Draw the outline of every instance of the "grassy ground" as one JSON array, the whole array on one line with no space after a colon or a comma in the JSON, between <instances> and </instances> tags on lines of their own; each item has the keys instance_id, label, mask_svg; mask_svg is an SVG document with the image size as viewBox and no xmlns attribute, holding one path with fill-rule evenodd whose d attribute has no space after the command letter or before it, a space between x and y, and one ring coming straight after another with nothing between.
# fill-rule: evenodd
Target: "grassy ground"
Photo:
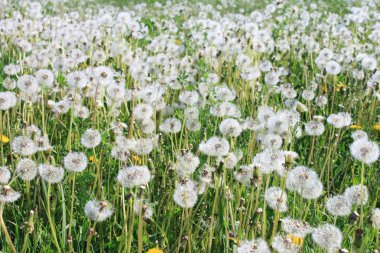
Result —
<instances>
[{"instance_id":1,"label":"grassy ground","mask_svg":"<svg viewBox=\"0 0 380 253\"><path fill-rule=\"evenodd\" d=\"M378 248L378 230L372 226L371 211L379 205L379 161L367 165L354 159L350 153L351 133L360 128L368 134L368 139L379 143L379 119L378 85L368 92L367 83L375 71L365 71L364 80L352 77L352 70L361 69L359 62L342 64L343 70L337 75L329 75L314 63L319 52L301 53L302 44L292 45L285 53L276 48L271 51L260 53L252 48L252 41L246 38L243 29L232 30L227 39L238 38L231 46L241 43L243 49L239 53L247 56L255 68L264 60L270 60L277 70L281 67L288 69L289 74L282 76L278 87L291 82L297 95L310 88L312 79L317 83L316 95L327 95L328 101L326 107L318 107L314 100L306 102L300 94L296 98L306 107L305 111L287 106L284 95L273 91L274 87L266 84L264 72L255 80L245 80L242 76L242 67L237 64L236 56L230 57L228 48L209 45L216 53L210 57L202 47L205 43L194 43L194 28L190 29L184 25L192 17L199 18L200 11L191 1L183 5L189 8L182 13L176 12L180 4L159 9L150 4L145 8L135 11L139 17L138 22L148 30L144 38L136 38L129 34L113 35L118 11L126 5L133 9L134 3L115 0L112 7L94 7L93 3L83 5L88 9L79 9L79 17L64 18L58 7L44 7L48 15L56 15L61 23L74 24L73 29L81 30L85 19L102 20L97 10L109 12L111 16L110 26L105 25L98 29L102 35L100 41L91 40L85 45L73 41L74 46L67 42L72 38L43 38L42 31L25 37L34 47L33 51L24 53L14 44L14 38L24 36L20 31L13 36L1 33L1 52L0 69L12 63L20 65L22 70L10 78L17 80L23 75L34 75L39 68L54 69L56 89L43 88L33 95L38 99L32 103L32 98L17 102L12 108L0 112L0 132L10 140L1 142L2 165L8 167L12 175L10 182L4 182L23 195L13 203L1 203L0 216L4 218L0 239L0 251L8 252L145 252L156 247L166 252L238 252L243 241L263 237L270 245L277 234L290 238L282 228L280 220L288 216L308 223L314 227L327 223L333 224L341 230L343 235L341 247L353 252L372 252ZM296 125L304 130L305 124L317 116L327 117L333 113L348 112L353 120L348 126L338 129L323 121L326 129L320 137L309 136L304 132L298 139L292 134L297 128L289 128L280 150L297 152L300 158L286 166L288 172L298 165L308 166L317 173L324 186L322 195L313 201L305 199L285 187L287 176L272 172L266 175L256 168L250 185L237 182L235 174L245 165L251 165L254 157L265 149L258 138L276 130L263 128L256 131L245 130L237 137L225 136L231 153L243 155L234 169L225 169L225 159L208 156L199 150L200 143L215 135L222 136L219 128L222 121L228 117L217 117L209 111L219 103L214 90L224 84L236 93L236 97L230 102L238 107L242 115L237 118L242 125L248 117L257 118L259 107L265 105L277 112L284 110L299 111L300 120ZM134 99L114 100L106 91L99 97L88 95L95 82L81 89L69 89L68 73L100 65L111 67L116 74L115 80L125 80L124 88L134 94ZM63 180L53 185L39 176L30 182L20 179L15 170L21 158L30 158L38 164L53 164L62 167L64 158L71 151L84 152L89 163L84 172L74 173L66 170ZM286 30L287 23L294 25L298 35L307 34L313 36L322 49L329 46L337 54L348 43L338 36L332 35L329 41L322 41L327 35L311 23L302 31L297 28L301 15L290 16L291 9L296 3L290 2L280 8L262 26L270 28L273 41L291 37L292 32ZM148 49L154 38L166 34L170 37L164 43L183 46L184 50L177 54L166 47L157 51L169 56L178 73L173 81L179 84L180 89L171 89L167 81L161 81L170 74L164 67L151 68L147 81L138 79L145 73L133 74L130 68L142 62L130 62L124 58L131 51L137 58L140 50L153 57L159 53ZM159 109L159 103L150 103L155 107L152 119L155 127L151 135L144 133L132 112L137 105L144 102L137 90L152 87L158 83L165 87L161 102L173 110L170 115ZM333 195L344 194L345 188L362 183L368 187L369 197L366 205L352 205L352 212L357 211L358 219L354 220L348 215L336 217L326 210L326 201ZM47 135L52 148L29 155L16 154L11 147L15 137L25 135L25 127L36 125L43 134ZM189 179L200 183L209 165L214 168L211 179L192 208L181 208L173 199L174 190ZM110 155L120 135L129 139L153 138L159 133L159 139L151 153L141 155L130 148L128 160L121 162ZM125 188L115 180L122 167L142 164L148 167L151 174L150 183L141 187ZM196 91L204 102L195 103L199 113L200 130L190 131L186 128L185 103L178 98L185 91ZM91 199L107 200L114 208L114 214L102 222L92 221L84 213L84 205ZM37 42L47 42L46 48L54 40L64 49L52 49L51 61L45 67L28 67L24 61L35 52L41 53ZM263 10L267 3L260 1L252 3L237 3L216 13L214 8L207 13L210 19L221 23L220 16L236 13L242 7L248 16L252 10ZM48 101L63 101L70 92L73 97L80 95L78 103L88 108L90 115L85 119L74 116L75 101L71 99L66 113L55 113ZM183 150L192 151L201 161L194 173L186 177L179 175L176 165ZM287 191L287 211L283 213L268 206L265 193L272 185ZM318 21L323 23L328 12L346 15L349 3L342 1L315 2L322 16ZM87 60L60 71L53 61L78 48L87 56ZM313 242L312 237L289 239L292 247L301 252L326 252ZM359 25L351 23L347 26L355 38L352 43L363 45L369 42L368 35L375 20L369 20L363 33L357 32ZM101 134L101 143L93 148L84 148L81 138L86 129L98 129ZM178 133L164 133L159 127L167 117L176 117L182 124ZM105 62L98 64L93 60L94 49L102 49L106 54ZM113 52L113 42L118 42L129 47L120 53ZM127 127L118 134L111 123L123 122ZM163 19L177 27L177 31L171 32L165 28ZM135 212L134 203L143 198L147 206L141 205ZM55 20L41 21L45 28L54 25ZM144 220L144 211L152 207L152 216ZM187 56L193 61L190 67L180 61ZM1 83L10 75L0 70ZM207 84L209 94L203 94L201 83ZM208 78L214 74L219 78L215 84ZM18 87L13 90L19 99L22 95ZM151 66L148 57L141 56L141 60ZM202 34L205 38L213 29L205 29ZM285 20L276 22L275 18L283 15ZM17 7L8 7L5 16ZM308 4L299 4L306 9L310 10Z\"/></svg>"}]
</instances>

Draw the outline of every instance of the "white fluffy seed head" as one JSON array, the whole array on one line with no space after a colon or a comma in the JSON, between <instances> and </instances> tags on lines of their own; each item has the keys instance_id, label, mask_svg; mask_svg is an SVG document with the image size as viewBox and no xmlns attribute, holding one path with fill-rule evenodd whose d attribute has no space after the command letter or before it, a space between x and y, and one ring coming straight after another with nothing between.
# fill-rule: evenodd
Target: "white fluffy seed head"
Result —
<instances>
[{"instance_id":1,"label":"white fluffy seed head","mask_svg":"<svg viewBox=\"0 0 380 253\"><path fill-rule=\"evenodd\" d=\"M286 233L294 235L298 237L304 238L313 231L313 228L306 222L301 220L293 219L289 217L287 217L280 220L283 228Z\"/></svg>"},{"instance_id":2,"label":"white fluffy seed head","mask_svg":"<svg viewBox=\"0 0 380 253\"><path fill-rule=\"evenodd\" d=\"M161 131L165 133L177 133L182 130L181 129L182 125L180 120L175 118L168 118L162 123L161 123L159 127L160 131Z\"/></svg>"},{"instance_id":3,"label":"white fluffy seed head","mask_svg":"<svg viewBox=\"0 0 380 253\"><path fill-rule=\"evenodd\" d=\"M7 184L9 181L11 177L11 174L7 166L1 166L0 169L0 184Z\"/></svg>"},{"instance_id":4,"label":"white fluffy seed head","mask_svg":"<svg viewBox=\"0 0 380 253\"><path fill-rule=\"evenodd\" d=\"M34 142L30 138L23 136L18 136L13 139L11 146L14 153L24 156L29 156L34 154L37 152L37 148Z\"/></svg>"},{"instance_id":5,"label":"white fluffy seed head","mask_svg":"<svg viewBox=\"0 0 380 253\"><path fill-rule=\"evenodd\" d=\"M103 221L112 215L114 211L112 204L107 201L89 200L86 204L84 208L85 215L90 219L96 221L101 222Z\"/></svg>"},{"instance_id":6,"label":"white fluffy seed head","mask_svg":"<svg viewBox=\"0 0 380 253\"><path fill-rule=\"evenodd\" d=\"M372 224L372 225L375 229L380 230L380 208L376 208L372 210L371 220Z\"/></svg>"},{"instance_id":7,"label":"white fluffy seed head","mask_svg":"<svg viewBox=\"0 0 380 253\"><path fill-rule=\"evenodd\" d=\"M247 240L242 242L238 248L237 251L239 253L270 253L271 251L266 241L260 238L256 238L258 239L253 239L249 241Z\"/></svg>"},{"instance_id":8,"label":"white fluffy seed head","mask_svg":"<svg viewBox=\"0 0 380 253\"><path fill-rule=\"evenodd\" d=\"M197 187L194 181L188 179L184 182L177 183L174 192L173 196L174 202L178 205L183 208L190 208L194 207L198 199L198 194Z\"/></svg>"},{"instance_id":9,"label":"white fluffy seed head","mask_svg":"<svg viewBox=\"0 0 380 253\"><path fill-rule=\"evenodd\" d=\"M340 113L336 114L332 114L327 118L327 122L331 125L336 128L342 128L350 125L352 121L351 119L351 115L348 113Z\"/></svg>"},{"instance_id":10,"label":"white fluffy seed head","mask_svg":"<svg viewBox=\"0 0 380 253\"><path fill-rule=\"evenodd\" d=\"M120 170L117 176L117 179L120 184L124 187L130 188L138 186L143 186L148 184L151 178L151 175L149 170L147 166L128 166L130 167L125 167Z\"/></svg>"},{"instance_id":11,"label":"white fluffy seed head","mask_svg":"<svg viewBox=\"0 0 380 253\"><path fill-rule=\"evenodd\" d=\"M287 202L287 195L285 191L278 187L269 187L265 194L265 198L267 203L270 208L274 210L278 210L280 212L286 212L288 209L286 202Z\"/></svg>"},{"instance_id":12,"label":"white fluffy seed head","mask_svg":"<svg viewBox=\"0 0 380 253\"><path fill-rule=\"evenodd\" d=\"M278 234L273 238L272 247L276 252L281 253L295 253L300 251L300 246L295 244L294 244L292 240L286 236L283 236Z\"/></svg>"},{"instance_id":13,"label":"white fluffy seed head","mask_svg":"<svg viewBox=\"0 0 380 253\"><path fill-rule=\"evenodd\" d=\"M312 239L316 245L317 244L320 247L331 252L333 252L341 248L341 246L343 239L341 231L338 228L331 224L326 224L320 226L313 231L312 235Z\"/></svg>"},{"instance_id":14,"label":"white fluffy seed head","mask_svg":"<svg viewBox=\"0 0 380 253\"><path fill-rule=\"evenodd\" d=\"M314 120L312 120L305 124L305 130L308 135L313 136L319 136L323 134L325 130L325 126L324 126L323 122L318 121Z\"/></svg>"},{"instance_id":15,"label":"white fluffy seed head","mask_svg":"<svg viewBox=\"0 0 380 253\"><path fill-rule=\"evenodd\" d=\"M37 165L32 159L26 158L22 158L17 164L15 172L21 179L26 180L33 180L37 175Z\"/></svg>"},{"instance_id":16,"label":"white fluffy seed head","mask_svg":"<svg viewBox=\"0 0 380 253\"><path fill-rule=\"evenodd\" d=\"M345 190L344 195L352 204L359 205L365 205L367 202L369 197L368 190L366 186L360 187L363 185L355 185L350 187L349 187Z\"/></svg>"},{"instance_id":17,"label":"white fluffy seed head","mask_svg":"<svg viewBox=\"0 0 380 253\"><path fill-rule=\"evenodd\" d=\"M351 136L354 140L355 141L360 140L358 139L363 139L368 140L368 134L365 132L361 130L357 130L353 132L352 132Z\"/></svg>"},{"instance_id":18,"label":"white fluffy seed head","mask_svg":"<svg viewBox=\"0 0 380 253\"><path fill-rule=\"evenodd\" d=\"M226 136L237 137L241 134L243 129L242 128L240 123L235 119L231 118L227 118L222 121L219 127L219 130L223 136Z\"/></svg>"},{"instance_id":19,"label":"white fluffy seed head","mask_svg":"<svg viewBox=\"0 0 380 253\"><path fill-rule=\"evenodd\" d=\"M17 102L17 100L16 96L14 92L4 91L6 92L0 92L0 110L7 110L15 106Z\"/></svg>"},{"instance_id":20,"label":"white fluffy seed head","mask_svg":"<svg viewBox=\"0 0 380 253\"><path fill-rule=\"evenodd\" d=\"M200 159L192 153L189 151L184 151L177 155L177 170L180 176L188 176L192 174L200 164Z\"/></svg>"},{"instance_id":21,"label":"white fluffy seed head","mask_svg":"<svg viewBox=\"0 0 380 253\"><path fill-rule=\"evenodd\" d=\"M327 210L331 215L336 216L346 216L350 214L351 213L352 205L352 204L348 198L347 198L343 195L335 195L337 196L330 197L326 202L326 206Z\"/></svg>"},{"instance_id":22,"label":"white fluffy seed head","mask_svg":"<svg viewBox=\"0 0 380 253\"><path fill-rule=\"evenodd\" d=\"M214 136L209 139L205 142L201 142L199 146L199 150L203 153L209 156L224 156L228 154L230 147L229 143L226 139Z\"/></svg>"},{"instance_id":23,"label":"white fluffy seed head","mask_svg":"<svg viewBox=\"0 0 380 253\"><path fill-rule=\"evenodd\" d=\"M69 152L64 158L64 166L66 170L73 172L82 172L87 166L87 156L82 152Z\"/></svg>"},{"instance_id":24,"label":"white fluffy seed head","mask_svg":"<svg viewBox=\"0 0 380 253\"><path fill-rule=\"evenodd\" d=\"M13 189L8 185L0 185L0 203L9 203L14 202L21 197L21 194Z\"/></svg>"},{"instance_id":25,"label":"white fluffy seed head","mask_svg":"<svg viewBox=\"0 0 380 253\"><path fill-rule=\"evenodd\" d=\"M62 167L57 167L53 165L49 164L40 164L38 168L38 171L40 176L43 180L48 182L52 184L58 183L62 181L64 176L64 171Z\"/></svg>"},{"instance_id":26,"label":"white fluffy seed head","mask_svg":"<svg viewBox=\"0 0 380 253\"><path fill-rule=\"evenodd\" d=\"M373 163L377 161L379 157L379 147L377 143L362 138L360 139L355 141L351 144L350 148L351 154L355 159L367 164L369 164Z\"/></svg>"},{"instance_id":27,"label":"white fluffy seed head","mask_svg":"<svg viewBox=\"0 0 380 253\"><path fill-rule=\"evenodd\" d=\"M81 141L82 145L87 148L94 148L98 146L100 144L101 140L101 135L99 131L94 129L88 129L82 134Z\"/></svg>"}]
</instances>

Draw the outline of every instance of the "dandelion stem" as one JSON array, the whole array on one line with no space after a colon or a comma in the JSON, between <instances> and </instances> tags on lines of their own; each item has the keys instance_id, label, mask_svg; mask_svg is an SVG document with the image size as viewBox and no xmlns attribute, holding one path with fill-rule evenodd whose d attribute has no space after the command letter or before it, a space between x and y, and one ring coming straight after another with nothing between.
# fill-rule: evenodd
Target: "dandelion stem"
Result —
<instances>
[{"instance_id":1,"label":"dandelion stem","mask_svg":"<svg viewBox=\"0 0 380 253\"><path fill-rule=\"evenodd\" d=\"M57 237L54 223L51 217L50 204L50 197L51 185L49 182L48 184L46 196L47 205L46 210L47 212L47 216L50 226L53 239L53 241L56 247L58 252L60 253L61 251L58 241Z\"/></svg>"},{"instance_id":2,"label":"dandelion stem","mask_svg":"<svg viewBox=\"0 0 380 253\"><path fill-rule=\"evenodd\" d=\"M3 216L4 204L0 204L0 223L1 227L4 232L6 239L11 249L11 252L13 253L17 253L17 252L11 238L7 229L5 223L3 219Z\"/></svg>"}]
</instances>

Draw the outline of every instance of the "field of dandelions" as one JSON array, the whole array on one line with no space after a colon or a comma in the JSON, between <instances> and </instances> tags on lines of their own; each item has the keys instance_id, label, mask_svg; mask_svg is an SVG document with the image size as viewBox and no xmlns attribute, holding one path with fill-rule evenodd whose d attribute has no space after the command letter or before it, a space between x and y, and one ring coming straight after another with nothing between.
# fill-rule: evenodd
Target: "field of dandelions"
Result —
<instances>
[{"instance_id":1,"label":"field of dandelions","mask_svg":"<svg viewBox=\"0 0 380 253\"><path fill-rule=\"evenodd\" d=\"M380 167L379 158L380 124L380 4L378 0L332 2L328 1L226 1L206 0L202 3L195 1L128 3L101 3L96 1L0 0L0 253L30 252L205 253L379 252L380 210Z\"/></svg>"}]
</instances>

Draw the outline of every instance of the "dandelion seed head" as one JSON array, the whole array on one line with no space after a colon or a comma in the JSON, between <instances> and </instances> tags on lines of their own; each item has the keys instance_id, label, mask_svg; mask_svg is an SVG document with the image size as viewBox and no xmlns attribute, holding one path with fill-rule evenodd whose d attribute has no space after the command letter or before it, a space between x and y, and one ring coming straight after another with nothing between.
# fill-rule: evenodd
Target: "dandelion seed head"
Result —
<instances>
[{"instance_id":1,"label":"dandelion seed head","mask_svg":"<svg viewBox=\"0 0 380 253\"><path fill-rule=\"evenodd\" d=\"M125 167L120 170L117 176L117 181L124 187L130 188L138 186L144 186L148 184L151 178L151 175L149 170L147 166L128 166L130 167Z\"/></svg>"},{"instance_id":2,"label":"dandelion seed head","mask_svg":"<svg viewBox=\"0 0 380 253\"><path fill-rule=\"evenodd\" d=\"M280 212L286 212L288 209L286 202L287 202L287 196L286 192L281 189L282 188L274 187L275 186L268 188L266 192L265 193L265 198L268 205L268 206L274 210L278 210Z\"/></svg>"},{"instance_id":3,"label":"dandelion seed head","mask_svg":"<svg viewBox=\"0 0 380 253\"><path fill-rule=\"evenodd\" d=\"M222 121L219 127L219 131L225 136L237 137L241 134L243 129L242 128L239 122L235 119L231 118L227 118Z\"/></svg>"},{"instance_id":4,"label":"dandelion seed head","mask_svg":"<svg viewBox=\"0 0 380 253\"><path fill-rule=\"evenodd\" d=\"M371 219L372 225L375 229L379 230L380 228L380 208L376 208L372 210Z\"/></svg>"},{"instance_id":5,"label":"dandelion seed head","mask_svg":"<svg viewBox=\"0 0 380 253\"><path fill-rule=\"evenodd\" d=\"M64 171L62 167L57 167L53 165L49 164L40 164L38 168L38 172L41 178L49 183L53 184L58 183L62 181L64 176Z\"/></svg>"},{"instance_id":6,"label":"dandelion seed head","mask_svg":"<svg viewBox=\"0 0 380 253\"><path fill-rule=\"evenodd\" d=\"M86 204L84 208L85 215L90 219L99 222L101 222L110 217L114 213L114 209L111 203L107 201L91 200L86 203Z\"/></svg>"},{"instance_id":7,"label":"dandelion seed head","mask_svg":"<svg viewBox=\"0 0 380 253\"><path fill-rule=\"evenodd\" d=\"M291 217L287 217L280 220L283 228L286 233L294 235L301 238L304 238L313 231L313 229L307 222L295 219L289 218Z\"/></svg>"},{"instance_id":8,"label":"dandelion seed head","mask_svg":"<svg viewBox=\"0 0 380 253\"><path fill-rule=\"evenodd\" d=\"M15 174L19 176L21 179L31 181L29 180L33 180L36 177L38 172L37 169L37 164L31 159L27 158L23 158L16 164Z\"/></svg>"},{"instance_id":9,"label":"dandelion seed head","mask_svg":"<svg viewBox=\"0 0 380 253\"><path fill-rule=\"evenodd\" d=\"M341 231L336 227L333 225L329 224L325 224L320 226L313 231L312 235L312 239L315 244L324 249L330 251L328 252L333 252L341 248L341 246L343 239Z\"/></svg>"},{"instance_id":10,"label":"dandelion seed head","mask_svg":"<svg viewBox=\"0 0 380 253\"><path fill-rule=\"evenodd\" d=\"M343 195L335 195L337 196L330 197L326 202L326 206L327 210L331 215L336 216L346 216L350 214L351 213L352 205L351 201Z\"/></svg>"},{"instance_id":11,"label":"dandelion seed head","mask_svg":"<svg viewBox=\"0 0 380 253\"><path fill-rule=\"evenodd\" d=\"M324 126L323 122L318 121L314 120L312 120L305 124L305 130L308 135L313 136L319 136L323 134L325 130L325 126Z\"/></svg>"},{"instance_id":12,"label":"dandelion seed head","mask_svg":"<svg viewBox=\"0 0 380 253\"><path fill-rule=\"evenodd\" d=\"M351 123L351 115L348 113L339 113L337 114L331 114L327 119L327 121L328 123L336 128L342 128L350 125Z\"/></svg>"},{"instance_id":13,"label":"dandelion seed head","mask_svg":"<svg viewBox=\"0 0 380 253\"><path fill-rule=\"evenodd\" d=\"M230 147L229 143L226 139L214 136L207 140L208 141L202 142L200 143L199 148L200 152L201 152L209 156L224 156L228 154Z\"/></svg>"},{"instance_id":14,"label":"dandelion seed head","mask_svg":"<svg viewBox=\"0 0 380 253\"><path fill-rule=\"evenodd\" d=\"M72 172L81 172L85 170L87 166L87 162L88 162L86 154L82 152L69 152L64 158L64 168L69 171Z\"/></svg>"},{"instance_id":15,"label":"dandelion seed head","mask_svg":"<svg viewBox=\"0 0 380 253\"><path fill-rule=\"evenodd\" d=\"M16 96L14 92L4 91L6 92L0 92L0 110L4 110L4 111L9 109L15 106L17 102L17 100Z\"/></svg>"},{"instance_id":16,"label":"dandelion seed head","mask_svg":"<svg viewBox=\"0 0 380 253\"><path fill-rule=\"evenodd\" d=\"M293 243L291 239L286 236L277 235L273 238L272 247L273 249L277 251L275 252L282 253L296 253L300 251L300 246L297 245Z\"/></svg>"},{"instance_id":17,"label":"dandelion seed head","mask_svg":"<svg viewBox=\"0 0 380 253\"><path fill-rule=\"evenodd\" d=\"M200 159L192 153L189 151L185 151L178 154L177 155L177 170L180 176L188 176L192 174L196 170L200 163Z\"/></svg>"},{"instance_id":18,"label":"dandelion seed head","mask_svg":"<svg viewBox=\"0 0 380 253\"><path fill-rule=\"evenodd\" d=\"M198 199L198 196L197 187L194 181L187 179L185 182L177 183L175 187L173 196L174 202L178 205L183 208L190 208L194 207Z\"/></svg>"},{"instance_id":19,"label":"dandelion seed head","mask_svg":"<svg viewBox=\"0 0 380 253\"><path fill-rule=\"evenodd\" d=\"M9 181L11 177L11 173L8 168L7 166L1 166L0 169L0 184L7 184Z\"/></svg>"},{"instance_id":20,"label":"dandelion seed head","mask_svg":"<svg viewBox=\"0 0 380 253\"><path fill-rule=\"evenodd\" d=\"M345 189L344 196L353 204L358 205L362 205L362 200L364 206L367 202L369 197L368 190L366 186L363 186L363 190L361 186L362 185L354 185ZM363 196L362 193L362 189L363 191Z\"/></svg>"},{"instance_id":21,"label":"dandelion seed head","mask_svg":"<svg viewBox=\"0 0 380 253\"><path fill-rule=\"evenodd\" d=\"M38 150L34 142L30 138L23 136L18 136L14 138L11 144L13 152L20 155L25 156L29 156L35 154Z\"/></svg>"},{"instance_id":22,"label":"dandelion seed head","mask_svg":"<svg viewBox=\"0 0 380 253\"><path fill-rule=\"evenodd\" d=\"M247 240L242 242L238 248L237 251L239 253L270 253L271 251L266 241L260 238L256 238L258 239Z\"/></svg>"},{"instance_id":23,"label":"dandelion seed head","mask_svg":"<svg viewBox=\"0 0 380 253\"><path fill-rule=\"evenodd\" d=\"M101 140L101 135L99 131L94 129L88 129L82 134L81 141L82 145L87 148L95 148L100 144Z\"/></svg>"},{"instance_id":24,"label":"dandelion seed head","mask_svg":"<svg viewBox=\"0 0 380 253\"><path fill-rule=\"evenodd\" d=\"M141 213L144 220L146 220L150 219L153 215L153 209L151 205L146 203L145 202L144 200L140 199L136 199L133 204L133 208L135 215L139 215L140 211L140 207L141 209Z\"/></svg>"},{"instance_id":25,"label":"dandelion seed head","mask_svg":"<svg viewBox=\"0 0 380 253\"><path fill-rule=\"evenodd\" d=\"M9 203L14 202L20 198L21 196L21 194L13 189L8 185L0 185L0 203Z\"/></svg>"},{"instance_id":26,"label":"dandelion seed head","mask_svg":"<svg viewBox=\"0 0 380 253\"><path fill-rule=\"evenodd\" d=\"M366 164L370 164L375 162L378 160L380 151L379 152L379 147L377 143L368 140L364 138L355 141L351 144L350 149L351 154L353 158Z\"/></svg>"}]
</instances>

